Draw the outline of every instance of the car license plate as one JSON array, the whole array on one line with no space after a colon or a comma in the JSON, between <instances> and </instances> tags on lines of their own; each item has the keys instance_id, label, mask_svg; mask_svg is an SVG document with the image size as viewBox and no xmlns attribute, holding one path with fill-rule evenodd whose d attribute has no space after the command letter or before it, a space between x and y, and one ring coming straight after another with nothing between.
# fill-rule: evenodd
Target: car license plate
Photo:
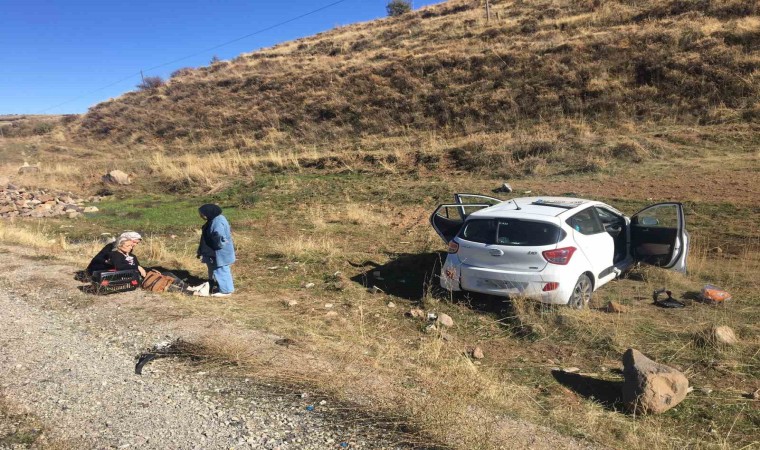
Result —
<instances>
[{"instance_id":1,"label":"car license plate","mask_svg":"<svg viewBox=\"0 0 760 450\"><path fill-rule=\"evenodd\" d=\"M503 280L484 279L480 279L478 284L482 287L492 289L504 289L522 291L524 288L524 283L517 283L509 281Z\"/></svg>"}]
</instances>

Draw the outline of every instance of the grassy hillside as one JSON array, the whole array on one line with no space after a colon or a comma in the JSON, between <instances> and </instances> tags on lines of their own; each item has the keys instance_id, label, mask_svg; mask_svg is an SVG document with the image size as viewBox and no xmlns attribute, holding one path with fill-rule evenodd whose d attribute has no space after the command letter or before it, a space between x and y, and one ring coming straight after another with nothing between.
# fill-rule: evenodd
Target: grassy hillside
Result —
<instances>
[{"instance_id":1,"label":"grassy hillside","mask_svg":"<svg viewBox=\"0 0 760 450\"><path fill-rule=\"evenodd\" d=\"M741 124L760 120L760 54L760 20L755 0L608 1L492 1L492 19L487 22L481 2L454 0L399 17L341 28L197 69L179 70L164 87L129 94L92 107L79 124L75 135L120 143L157 144L190 151L264 151L283 143L337 150L374 147L366 141L387 141L388 137L451 136L498 133L540 127L543 147L534 148L515 138L493 148L518 158L565 149L583 150L584 143L568 124L627 130L676 125Z\"/></svg>"}]
</instances>

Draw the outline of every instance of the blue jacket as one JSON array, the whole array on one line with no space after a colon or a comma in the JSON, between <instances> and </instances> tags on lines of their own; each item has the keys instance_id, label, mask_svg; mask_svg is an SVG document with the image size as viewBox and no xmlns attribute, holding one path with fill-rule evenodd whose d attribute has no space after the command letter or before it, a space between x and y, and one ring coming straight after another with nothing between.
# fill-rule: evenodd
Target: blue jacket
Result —
<instances>
[{"instance_id":1,"label":"blue jacket","mask_svg":"<svg viewBox=\"0 0 760 450\"><path fill-rule=\"evenodd\" d=\"M202 262L219 267L230 265L234 263L236 258L231 232L230 226L227 220L223 215L219 215L212 220L208 230L209 239L205 239L202 234L197 252L202 258Z\"/></svg>"}]
</instances>

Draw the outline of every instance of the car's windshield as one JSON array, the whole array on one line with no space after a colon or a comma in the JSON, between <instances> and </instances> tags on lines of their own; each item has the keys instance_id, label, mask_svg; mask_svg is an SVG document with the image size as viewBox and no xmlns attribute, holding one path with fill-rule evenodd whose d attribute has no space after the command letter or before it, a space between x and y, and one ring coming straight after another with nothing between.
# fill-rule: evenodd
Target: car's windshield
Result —
<instances>
[{"instance_id":1,"label":"car's windshield","mask_svg":"<svg viewBox=\"0 0 760 450\"><path fill-rule=\"evenodd\" d=\"M459 235L463 239L474 242L492 245L492 244L516 246L541 246L557 244L564 236L564 232L558 226L545 222L506 218L498 219L474 219L466 222Z\"/></svg>"}]
</instances>

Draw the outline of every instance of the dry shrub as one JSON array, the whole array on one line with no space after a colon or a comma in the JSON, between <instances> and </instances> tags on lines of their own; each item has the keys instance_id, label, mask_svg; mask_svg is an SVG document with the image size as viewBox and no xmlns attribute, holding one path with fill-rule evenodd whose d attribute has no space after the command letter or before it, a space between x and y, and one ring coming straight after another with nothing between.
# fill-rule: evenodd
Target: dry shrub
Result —
<instances>
[{"instance_id":1,"label":"dry shrub","mask_svg":"<svg viewBox=\"0 0 760 450\"><path fill-rule=\"evenodd\" d=\"M622 2L605 2L598 8L596 8L592 14L592 24L599 26L611 26L623 24L630 22L636 13L636 9L634 6L626 4Z\"/></svg>"},{"instance_id":2,"label":"dry shrub","mask_svg":"<svg viewBox=\"0 0 760 450\"><path fill-rule=\"evenodd\" d=\"M335 242L328 238L316 238L300 236L296 239L286 239L278 241L270 248L275 254L291 260L328 260L340 254L340 249L336 247Z\"/></svg>"},{"instance_id":3,"label":"dry shrub","mask_svg":"<svg viewBox=\"0 0 760 450\"><path fill-rule=\"evenodd\" d=\"M578 168L579 172L591 172L589 173L599 172L605 170L609 165L609 160L604 157L600 155L592 154L588 154L582 161Z\"/></svg>"},{"instance_id":4,"label":"dry shrub","mask_svg":"<svg viewBox=\"0 0 760 450\"><path fill-rule=\"evenodd\" d=\"M634 141L630 141L626 142L623 142L616 145L610 150L610 154L616 159L638 163L643 161L649 156L649 152L638 143Z\"/></svg>"},{"instance_id":5,"label":"dry shrub","mask_svg":"<svg viewBox=\"0 0 760 450\"><path fill-rule=\"evenodd\" d=\"M4 220L0 222L0 242L12 244L17 244L34 248L40 248L54 250L56 249L61 250L61 243L60 239L52 238L46 229L42 228L29 228L13 222Z\"/></svg>"},{"instance_id":6,"label":"dry shrub","mask_svg":"<svg viewBox=\"0 0 760 450\"><path fill-rule=\"evenodd\" d=\"M536 176L540 176L548 174L550 168L548 163L546 159L542 157L535 156L531 156L524 159L520 161L517 165L522 174L527 175Z\"/></svg>"},{"instance_id":7,"label":"dry shrub","mask_svg":"<svg viewBox=\"0 0 760 450\"><path fill-rule=\"evenodd\" d=\"M475 142L477 143L467 143L449 150L448 153L457 168L469 171L494 171L501 172L512 165L512 158L510 153L506 151L494 151L490 149L483 143Z\"/></svg>"},{"instance_id":8,"label":"dry shrub","mask_svg":"<svg viewBox=\"0 0 760 450\"><path fill-rule=\"evenodd\" d=\"M526 142L518 145L513 152L513 156L518 160L522 160L533 157L539 157L546 158L556 153L559 149L556 143L551 141L537 141L533 142Z\"/></svg>"}]
</instances>

